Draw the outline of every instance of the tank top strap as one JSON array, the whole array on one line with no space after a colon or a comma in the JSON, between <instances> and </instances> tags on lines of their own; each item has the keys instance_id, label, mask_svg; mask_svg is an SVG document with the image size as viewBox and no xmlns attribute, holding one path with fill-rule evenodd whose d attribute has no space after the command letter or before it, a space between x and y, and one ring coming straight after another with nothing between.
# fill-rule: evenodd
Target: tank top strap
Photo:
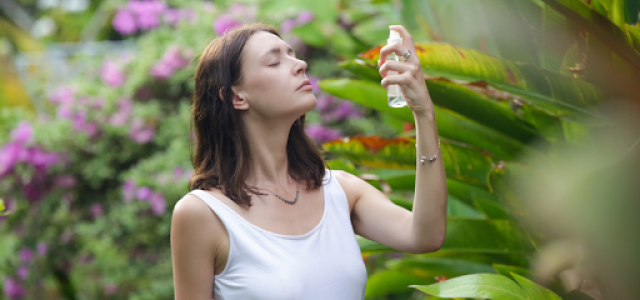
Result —
<instances>
[{"instance_id":1,"label":"tank top strap","mask_svg":"<svg viewBox=\"0 0 640 300\"><path fill-rule=\"evenodd\" d=\"M192 194L198 197L210 207L222 222L227 229L228 233L233 234L231 228L236 227L233 225L238 223L236 219L235 212L219 200L205 191L200 189L196 189L189 192L188 194Z\"/></svg>"}]
</instances>

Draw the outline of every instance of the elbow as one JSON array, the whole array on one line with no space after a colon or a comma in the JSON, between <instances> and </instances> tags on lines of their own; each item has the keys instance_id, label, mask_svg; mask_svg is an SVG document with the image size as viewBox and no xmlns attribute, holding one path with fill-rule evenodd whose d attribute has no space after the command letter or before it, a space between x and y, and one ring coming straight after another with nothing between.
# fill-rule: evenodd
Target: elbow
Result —
<instances>
[{"instance_id":1,"label":"elbow","mask_svg":"<svg viewBox=\"0 0 640 300\"><path fill-rule=\"evenodd\" d=\"M426 245L420 246L414 248L414 251L412 251L412 254L426 254L440 250L442 246L444 243L444 237L443 237L439 239L438 239L436 243L431 243Z\"/></svg>"}]
</instances>

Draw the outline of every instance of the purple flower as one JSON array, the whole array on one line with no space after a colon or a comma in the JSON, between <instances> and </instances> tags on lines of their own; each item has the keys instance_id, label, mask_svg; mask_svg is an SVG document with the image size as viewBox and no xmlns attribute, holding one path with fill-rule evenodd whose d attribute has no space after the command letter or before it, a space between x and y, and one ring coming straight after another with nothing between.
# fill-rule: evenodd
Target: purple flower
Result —
<instances>
[{"instance_id":1,"label":"purple flower","mask_svg":"<svg viewBox=\"0 0 640 300\"><path fill-rule=\"evenodd\" d=\"M189 60L184 58L183 58L182 54L180 50L177 46L171 46L165 53L162 58L163 62L164 60L168 66L175 70L180 69L185 67L189 64Z\"/></svg>"},{"instance_id":2,"label":"purple flower","mask_svg":"<svg viewBox=\"0 0 640 300\"><path fill-rule=\"evenodd\" d=\"M317 97L316 105L316 109L323 113L328 112L335 102L335 97L331 95L327 94L321 94L321 95Z\"/></svg>"},{"instance_id":3,"label":"purple flower","mask_svg":"<svg viewBox=\"0 0 640 300\"><path fill-rule=\"evenodd\" d=\"M112 22L114 29L123 35L129 35L135 33L137 29L136 21L134 16L132 12L128 10L124 9L120 9L116 14Z\"/></svg>"},{"instance_id":4,"label":"purple flower","mask_svg":"<svg viewBox=\"0 0 640 300\"><path fill-rule=\"evenodd\" d=\"M217 35L220 36L224 35L226 32L242 24L240 21L236 20L230 16L228 15L222 15L216 19L213 25L213 28Z\"/></svg>"},{"instance_id":5,"label":"purple flower","mask_svg":"<svg viewBox=\"0 0 640 300\"><path fill-rule=\"evenodd\" d=\"M20 267L17 272L18 277L24 280L27 279L27 278L29 274L29 270L27 266L20 266Z\"/></svg>"},{"instance_id":6,"label":"purple flower","mask_svg":"<svg viewBox=\"0 0 640 300\"><path fill-rule=\"evenodd\" d=\"M353 103L345 101L340 103L334 112L338 120L347 119L345 118L354 117L362 117L362 113L355 108L352 104Z\"/></svg>"},{"instance_id":7,"label":"purple flower","mask_svg":"<svg viewBox=\"0 0 640 300\"><path fill-rule=\"evenodd\" d=\"M136 196L138 200L143 201L148 200L152 193L153 193L151 189L149 187L145 186L144 186L137 189L137 193Z\"/></svg>"},{"instance_id":8,"label":"purple flower","mask_svg":"<svg viewBox=\"0 0 640 300\"><path fill-rule=\"evenodd\" d=\"M132 109L132 103L130 99L128 98L123 98L119 100L118 105L119 110L109 118L109 123L115 126L121 126L125 124L129 117L131 113Z\"/></svg>"},{"instance_id":9,"label":"purple flower","mask_svg":"<svg viewBox=\"0 0 640 300\"><path fill-rule=\"evenodd\" d=\"M307 76L307 77L310 81L310 83L313 89L313 92L320 92L320 87L319 89L318 81L322 79L321 78L312 76Z\"/></svg>"},{"instance_id":10,"label":"purple flower","mask_svg":"<svg viewBox=\"0 0 640 300\"><path fill-rule=\"evenodd\" d=\"M108 60L104 62L104 63L100 71L100 76L103 81L107 84L112 87L118 87L124 84L125 79L125 75L119 68L115 62Z\"/></svg>"},{"instance_id":11,"label":"purple flower","mask_svg":"<svg viewBox=\"0 0 640 300\"><path fill-rule=\"evenodd\" d=\"M170 78L173 73L174 70L166 63L162 61L160 61L160 62L152 66L150 70L150 74L156 79L163 80Z\"/></svg>"},{"instance_id":12,"label":"purple flower","mask_svg":"<svg viewBox=\"0 0 640 300\"><path fill-rule=\"evenodd\" d=\"M72 103L74 99L75 95L75 90L69 87L65 86L61 86L54 92L49 96L50 101L55 104L66 105L68 105Z\"/></svg>"},{"instance_id":13,"label":"purple flower","mask_svg":"<svg viewBox=\"0 0 640 300\"><path fill-rule=\"evenodd\" d=\"M235 3L237 4L233 4L229 9L229 11L233 14L237 14L239 15L243 13L245 9L245 6L241 4Z\"/></svg>"},{"instance_id":14,"label":"purple flower","mask_svg":"<svg viewBox=\"0 0 640 300\"><path fill-rule=\"evenodd\" d=\"M110 296L116 294L118 290L117 286L113 284L109 284L105 286L104 294L107 296Z\"/></svg>"},{"instance_id":15,"label":"purple flower","mask_svg":"<svg viewBox=\"0 0 640 300\"><path fill-rule=\"evenodd\" d=\"M23 297L25 293L24 288L15 280L11 277L7 276L5 279L4 284L4 289L5 293L10 299Z\"/></svg>"},{"instance_id":16,"label":"purple flower","mask_svg":"<svg viewBox=\"0 0 640 300\"><path fill-rule=\"evenodd\" d=\"M12 142L13 140L22 144L27 144L33 141L34 137L33 134L33 130L31 124L27 121L22 120L24 121L20 121L16 128L12 130L10 134Z\"/></svg>"},{"instance_id":17,"label":"purple flower","mask_svg":"<svg viewBox=\"0 0 640 300\"><path fill-rule=\"evenodd\" d=\"M47 192L44 187L43 184L42 180L35 177L33 178L32 178L30 182L25 185L23 189L23 193L25 197L28 200L32 202L36 202L40 200L45 196Z\"/></svg>"},{"instance_id":18,"label":"purple flower","mask_svg":"<svg viewBox=\"0 0 640 300\"><path fill-rule=\"evenodd\" d=\"M58 175L54 180L54 186L67 189L72 187L75 185L76 181L75 177L71 175Z\"/></svg>"},{"instance_id":19,"label":"purple flower","mask_svg":"<svg viewBox=\"0 0 640 300\"><path fill-rule=\"evenodd\" d=\"M19 160L22 152L23 152L23 148L21 144L17 142L12 142L4 145L0 152L0 178L7 174L12 172L15 165Z\"/></svg>"},{"instance_id":20,"label":"purple flower","mask_svg":"<svg viewBox=\"0 0 640 300\"><path fill-rule=\"evenodd\" d=\"M46 255L47 251L47 244L44 242L39 242L37 246L37 252L42 256Z\"/></svg>"},{"instance_id":21,"label":"purple flower","mask_svg":"<svg viewBox=\"0 0 640 300\"><path fill-rule=\"evenodd\" d=\"M310 136L314 140L317 142L322 143L336 139L341 137L341 133L337 130L331 129L318 124L310 124L312 125L306 126L305 130L306 134Z\"/></svg>"},{"instance_id":22,"label":"purple flower","mask_svg":"<svg viewBox=\"0 0 640 300\"><path fill-rule=\"evenodd\" d=\"M128 203L132 201L134 199L135 195L135 184L134 182L130 180L126 180L123 185L123 200Z\"/></svg>"},{"instance_id":23,"label":"purple flower","mask_svg":"<svg viewBox=\"0 0 640 300\"><path fill-rule=\"evenodd\" d=\"M32 256L32 252L28 247L27 249L26 247L21 249L19 254L20 260L21 262L26 263L30 262L32 260L33 254Z\"/></svg>"},{"instance_id":24,"label":"purple flower","mask_svg":"<svg viewBox=\"0 0 640 300\"><path fill-rule=\"evenodd\" d=\"M153 213L158 216L162 215L165 212L166 208L166 202L162 194L158 193L152 193L149 198L148 200L151 205Z\"/></svg>"},{"instance_id":25,"label":"purple flower","mask_svg":"<svg viewBox=\"0 0 640 300\"><path fill-rule=\"evenodd\" d=\"M286 34L290 33L291 29L296 26L296 21L292 19L287 19L282 22L280 26L280 30L282 34Z\"/></svg>"},{"instance_id":26,"label":"purple flower","mask_svg":"<svg viewBox=\"0 0 640 300\"><path fill-rule=\"evenodd\" d=\"M143 144L148 142L152 140L154 136L154 130L149 128L148 128L132 133L132 138L135 142L139 144Z\"/></svg>"},{"instance_id":27,"label":"purple flower","mask_svg":"<svg viewBox=\"0 0 640 300\"><path fill-rule=\"evenodd\" d=\"M151 11L143 11L138 14L138 21L140 28L144 30L148 30L156 28L160 25L160 21L158 13Z\"/></svg>"},{"instance_id":28,"label":"purple flower","mask_svg":"<svg viewBox=\"0 0 640 300\"><path fill-rule=\"evenodd\" d=\"M129 136L137 143L142 144L146 143L152 140L153 136L154 136L154 132L153 128L144 128L144 120L137 118L131 124Z\"/></svg>"},{"instance_id":29,"label":"purple flower","mask_svg":"<svg viewBox=\"0 0 640 300\"><path fill-rule=\"evenodd\" d=\"M98 216L102 216L104 213L103 207L99 204L98 203L94 203L90 208L90 212L93 218L97 218Z\"/></svg>"},{"instance_id":30,"label":"purple flower","mask_svg":"<svg viewBox=\"0 0 640 300\"><path fill-rule=\"evenodd\" d=\"M183 172L183 168L179 166L176 166L173 171L174 180L179 180Z\"/></svg>"},{"instance_id":31,"label":"purple flower","mask_svg":"<svg viewBox=\"0 0 640 300\"><path fill-rule=\"evenodd\" d=\"M314 15L312 12L308 11L304 11L300 13L297 18L297 22L298 26L303 25L307 23L312 21L314 19Z\"/></svg>"},{"instance_id":32,"label":"purple flower","mask_svg":"<svg viewBox=\"0 0 640 300\"><path fill-rule=\"evenodd\" d=\"M73 107L69 104L62 104L64 105L60 105L56 110L56 115L58 118L65 119L71 119L73 115Z\"/></svg>"},{"instance_id":33,"label":"purple flower","mask_svg":"<svg viewBox=\"0 0 640 300\"><path fill-rule=\"evenodd\" d=\"M163 21L168 24L172 26L176 26L179 24L183 17L183 12L179 9L175 8L171 8L164 11L163 16Z\"/></svg>"}]
</instances>

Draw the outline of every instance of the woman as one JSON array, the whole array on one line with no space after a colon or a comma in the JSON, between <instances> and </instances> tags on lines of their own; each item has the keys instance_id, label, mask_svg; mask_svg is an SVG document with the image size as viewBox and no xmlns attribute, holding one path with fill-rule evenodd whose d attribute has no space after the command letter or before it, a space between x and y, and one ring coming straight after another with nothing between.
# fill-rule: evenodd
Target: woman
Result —
<instances>
[{"instance_id":1,"label":"woman","mask_svg":"<svg viewBox=\"0 0 640 300\"><path fill-rule=\"evenodd\" d=\"M413 212L395 205L382 193L368 183L349 173L326 169L321 153L304 132L305 114L316 106L316 100L305 73L307 66L271 26L253 24L237 28L214 40L203 52L196 73L192 118L196 140L194 163L195 174L190 182L190 192L177 202L172 215L171 240L176 300L235 299L325 299L344 300L363 299L367 274L354 233L408 253L425 253L438 250L444 239L447 191L444 167L441 158L417 164L416 194ZM405 54L409 58L402 62L381 62L382 85L399 84L416 118L417 148L422 154L434 155L440 151L433 109L416 55ZM405 46L397 44L381 48L381 55L415 53L415 47L408 32L401 26L390 26L403 36ZM385 76L390 69L401 74Z\"/></svg>"}]
</instances>

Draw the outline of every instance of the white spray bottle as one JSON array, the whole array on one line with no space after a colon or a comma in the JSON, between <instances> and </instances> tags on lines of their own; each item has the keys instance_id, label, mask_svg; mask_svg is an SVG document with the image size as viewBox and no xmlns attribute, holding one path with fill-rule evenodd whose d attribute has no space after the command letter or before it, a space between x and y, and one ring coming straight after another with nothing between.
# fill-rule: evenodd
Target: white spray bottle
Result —
<instances>
[{"instance_id":1,"label":"white spray bottle","mask_svg":"<svg viewBox=\"0 0 640 300\"><path fill-rule=\"evenodd\" d=\"M388 91L388 105L391 107L403 107L408 105L399 85L389 85L387 89ZM390 30L390 36L387 44L399 43L403 45L403 41L398 31ZM386 60L391 60L400 61L400 58L394 53L387 56ZM399 74L397 71L388 71L386 76L391 75Z\"/></svg>"}]
</instances>

